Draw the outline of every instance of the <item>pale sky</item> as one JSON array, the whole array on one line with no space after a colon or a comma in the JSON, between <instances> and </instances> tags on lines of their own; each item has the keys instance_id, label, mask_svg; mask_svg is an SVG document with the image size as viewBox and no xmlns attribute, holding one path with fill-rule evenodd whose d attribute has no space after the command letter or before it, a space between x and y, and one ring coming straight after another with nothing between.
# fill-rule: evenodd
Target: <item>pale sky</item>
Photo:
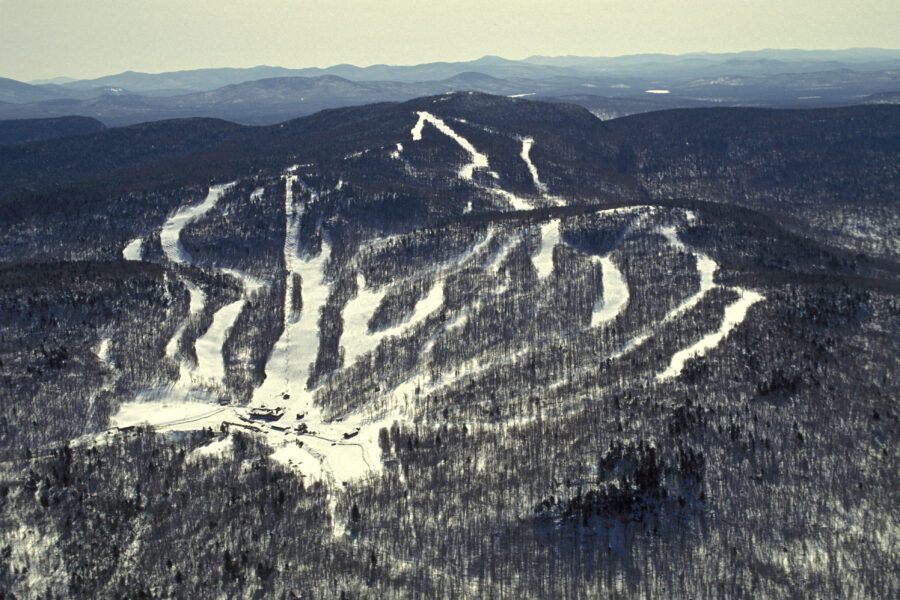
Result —
<instances>
[{"instance_id":1,"label":"pale sky","mask_svg":"<svg viewBox=\"0 0 900 600\"><path fill-rule=\"evenodd\" d=\"M362 66L378 63L403 64L474 59L487 54L516 58L539 55L611 56L647 52L682 53L699 51L722 52L770 48L799 48L900 47L900 0L415 0L0 0L0 76L24 80L62 76L88 78L130 70L153 72L208 67L269 65L300 67L350 63Z\"/></svg>"}]
</instances>

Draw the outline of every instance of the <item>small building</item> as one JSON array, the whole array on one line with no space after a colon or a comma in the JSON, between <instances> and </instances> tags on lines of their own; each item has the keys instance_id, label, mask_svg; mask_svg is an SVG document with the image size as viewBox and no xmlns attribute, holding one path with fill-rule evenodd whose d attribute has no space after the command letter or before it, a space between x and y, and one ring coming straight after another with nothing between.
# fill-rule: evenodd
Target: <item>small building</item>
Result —
<instances>
[{"instance_id":1,"label":"small building","mask_svg":"<svg viewBox=\"0 0 900 600\"><path fill-rule=\"evenodd\" d=\"M249 414L250 419L269 422L273 421L277 421L281 419L285 413L284 408L280 407L273 408L259 407L250 409Z\"/></svg>"}]
</instances>

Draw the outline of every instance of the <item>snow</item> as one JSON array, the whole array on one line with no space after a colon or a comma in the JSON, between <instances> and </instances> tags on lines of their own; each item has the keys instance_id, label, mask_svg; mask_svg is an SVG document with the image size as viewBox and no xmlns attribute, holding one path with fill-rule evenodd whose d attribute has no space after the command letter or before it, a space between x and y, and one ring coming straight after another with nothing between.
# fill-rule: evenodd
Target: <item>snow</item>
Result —
<instances>
[{"instance_id":1,"label":"snow","mask_svg":"<svg viewBox=\"0 0 900 600\"><path fill-rule=\"evenodd\" d=\"M541 194L545 194L547 190L546 185L540 181L538 170L531 160L530 153L534 143L533 137L525 137L522 141L522 148L520 156L527 166L533 181L536 188Z\"/></svg>"},{"instance_id":2,"label":"snow","mask_svg":"<svg viewBox=\"0 0 900 600\"><path fill-rule=\"evenodd\" d=\"M296 177L292 175L286 177L285 212L287 221L284 248L284 259L287 269L286 290L284 302L284 329L281 336L275 344L265 367L266 377L263 383L254 393L253 402L256 406L280 399L282 394L289 394L294 402L304 403L303 409L311 396L306 387L310 366L315 360L318 353L319 333L319 313L327 300L330 288L324 279L324 272L330 256L330 246L323 237L320 253L313 257L302 257L298 250L298 243L300 216L295 210L292 190ZM300 276L301 284L302 311L295 321L291 316L292 310L291 301L295 274Z\"/></svg>"},{"instance_id":3,"label":"snow","mask_svg":"<svg viewBox=\"0 0 900 600\"><path fill-rule=\"evenodd\" d=\"M268 284L264 281L257 278L245 272L231 268L224 268L219 271L231 276L238 280L242 285L244 296L249 296Z\"/></svg>"},{"instance_id":4,"label":"snow","mask_svg":"<svg viewBox=\"0 0 900 600\"><path fill-rule=\"evenodd\" d=\"M156 401L123 403L116 414L112 417L110 422L112 427L121 427L148 424L161 431L186 431L202 429L208 427L215 429L219 427L226 414L231 412L231 408L203 402L187 402L162 400Z\"/></svg>"},{"instance_id":5,"label":"snow","mask_svg":"<svg viewBox=\"0 0 900 600\"><path fill-rule=\"evenodd\" d=\"M725 308L723 320L719 328L689 347L675 353L672 357L669 367L657 375L657 380L662 381L675 377L680 374L686 362L693 358L702 356L722 342L734 329L744 321L751 306L765 299L762 295L752 290L736 289L739 294L739 299Z\"/></svg>"},{"instance_id":6,"label":"snow","mask_svg":"<svg viewBox=\"0 0 900 600\"><path fill-rule=\"evenodd\" d=\"M663 322L668 322L694 307L700 302L707 293L715 287L714 279L717 268L717 263L707 255L687 248L680 239L675 228L671 226L657 228L658 233L664 236L672 247L681 252L691 252L695 257L698 272L700 276L700 283L698 291L683 301L665 316Z\"/></svg>"},{"instance_id":7,"label":"snow","mask_svg":"<svg viewBox=\"0 0 900 600\"><path fill-rule=\"evenodd\" d=\"M344 310L344 332L341 339L345 354L345 366L350 366L361 356L375 349L384 338L402 334L416 326L441 307L444 299L443 279L439 279L432 287L428 294L416 303L413 313L402 323L388 329L370 333L368 331L368 323L375 309L380 305L387 290L376 291L365 289L365 280L360 274L357 279L358 291L357 296L347 304Z\"/></svg>"},{"instance_id":8,"label":"snow","mask_svg":"<svg viewBox=\"0 0 900 600\"><path fill-rule=\"evenodd\" d=\"M9 553L4 560L4 567L9 574L4 581L6 594L11 598L31 598L44 596L37 590L47 590L47 596L65 597L69 586L62 584L66 580L64 560L56 556L60 541L60 534L57 526L39 527L32 523L26 525L24 517L5 519L3 531L0 535L0 543Z\"/></svg>"},{"instance_id":9,"label":"snow","mask_svg":"<svg viewBox=\"0 0 900 600\"><path fill-rule=\"evenodd\" d=\"M222 458L233 453L233 439L229 436L225 436L220 439L215 440L205 445L199 447L195 449L188 455L187 460L191 462L204 458Z\"/></svg>"},{"instance_id":10,"label":"snow","mask_svg":"<svg viewBox=\"0 0 900 600\"><path fill-rule=\"evenodd\" d=\"M99 343L95 352L98 359L106 366L110 366L110 355L109 357L110 349L111 339L105 336Z\"/></svg>"},{"instance_id":11,"label":"snow","mask_svg":"<svg viewBox=\"0 0 900 600\"><path fill-rule=\"evenodd\" d=\"M670 94L670 90L666 89L647 89L649 90L645 90L645 93L651 94L662 95Z\"/></svg>"},{"instance_id":12,"label":"snow","mask_svg":"<svg viewBox=\"0 0 900 600\"><path fill-rule=\"evenodd\" d=\"M466 139L458 134L441 119L425 111L417 111L418 120L411 131L413 141L420 141L422 138L423 128L426 123L430 123L442 133L454 140L470 155L470 163L462 167L459 172L459 177L470 182L473 178L474 169L487 169L489 166L488 157L477 151L473 145Z\"/></svg>"},{"instance_id":13,"label":"snow","mask_svg":"<svg viewBox=\"0 0 900 600\"><path fill-rule=\"evenodd\" d=\"M560 243L559 219L555 219L541 225L540 231L541 239L539 250L533 257L533 263L540 279L544 279L552 273L553 269L553 251L556 245Z\"/></svg>"},{"instance_id":14,"label":"snow","mask_svg":"<svg viewBox=\"0 0 900 600\"><path fill-rule=\"evenodd\" d=\"M399 160L401 157L403 151L403 147L402 143L398 143L396 144L396 148L393 152L392 150L391 155L390 155L392 159Z\"/></svg>"},{"instance_id":15,"label":"snow","mask_svg":"<svg viewBox=\"0 0 900 600\"><path fill-rule=\"evenodd\" d=\"M510 203L510 204L514 210L528 210L533 208L533 204L530 202L508 191L498 188L489 188L490 192L501 197Z\"/></svg>"},{"instance_id":16,"label":"snow","mask_svg":"<svg viewBox=\"0 0 900 600\"><path fill-rule=\"evenodd\" d=\"M363 275L357 275L357 295L346 304L343 313L343 333L341 339L345 352L345 366L353 364L358 356L375 348L381 339L368 333L368 324L373 312L381 303L386 292L386 287L379 290L367 289Z\"/></svg>"},{"instance_id":17,"label":"snow","mask_svg":"<svg viewBox=\"0 0 900 600\"><path fill-rule=\"evenodd\" d=\"M532 96L533 96L537 93L531 92L533 93L524 93L514 94L507 96L510 98L522 98Z\"/></svg>"},{"instance_id":18,"label":"snow","mask_svg":"<svg viewBox=\"0 0 900 600\"><path fill-rule=\"evenodd\" d=\"M493 274L497 274L509 255L518 244L523 240L518 236L512 236L506 240L503 244L491 258L485 267L490 272Z\"/></svg>"},{"instance_id":19,"label":"snow","mask_svg":"<svg viewBox=\"0 0 900 600\"><path fill-rule=\"evenodd\" d=\"M597 327L614 319L627 307L629 300L629 289L622 273L609 256L596 257L595 261L601 265L602 274L603 298L595 305L591 321L591 327Z\"/></svg>"},{"instance_id":20,"label":"snow","mask_svg":"<svg viewBox=\"0 0 900 600\"><path fill-rule=\"evenodd\" d=\"M142 260L143 239L139 237L132 240L127 244L123 250L123 259L131 261L138 261Z\"/></svg>"},{"instance_id":21,"label":"snow","mask_svg":"<svg viewBox=\"0 0 900 600\"><path fill-rule=\"evenodd\" d=\"M225 370L224 359L222 353L222 349L233 326L245 304L247 299L242 298L224 306L214 314L212 323L206 332L196 340L195 345L197 360L197 365L194 373L201 381L224 386Z\"/></svg>"},{"instance_id":22,"label":"snow","mask_svg":"<svg viewBox=\"0 0 900 600\"><path fill-rule=\"evenodd\" d=\"M181 264L191 262L188 254L181 242L180 235L183 228L216 206L218 201L234 183L230 183L210 187L206 198L199 204L181 208L165 223L160 233L160 239L163 250L167 258L172 262Z\"/></svg>"},{"instance_id":23,"label":"snow","mask_svg":"<svg viewBox=\"0 0 900 600\"><path fill-rule=\"evenodd\" d=\"M166 346L166 356L173 359L177 356L179 342L192 317L199 315L205 307L206 297L205 293L196 285L188 280L182 280L189 293L189 315L179 326Z\"/></svg>"}]
</instances>

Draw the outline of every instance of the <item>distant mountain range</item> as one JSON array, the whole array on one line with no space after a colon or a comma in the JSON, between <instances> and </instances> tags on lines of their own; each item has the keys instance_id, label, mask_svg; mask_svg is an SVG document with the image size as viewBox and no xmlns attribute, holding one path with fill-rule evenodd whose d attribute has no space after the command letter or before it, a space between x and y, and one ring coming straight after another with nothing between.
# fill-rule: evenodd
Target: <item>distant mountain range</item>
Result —
<instances>
[{"instance_id":1,"label":"distant mountain range","mask_svg":"<svg viewBox=\"0 0 900 600\"><path fill-rule=\"evenodd\" d=\"M604 119L667 108L716 106L814 107L859 104L871 100L881 102L900 91L900 50L857 49L837 51L771 50L731 54L641 55L606 58L576 57L533 57L517 61L491 56L468 62L445 62L406 66L375 65L367 67L340 65L324 68L289 69L280 67L218 68L151 74L131 71L89 80L54 79L30 84L0 77L0 119L42 118L77 115L95 118L112 127L168 118L215 117L247 124L270 124L331 108L405 99L458 91L469 91L577 103Z\"/></svg>"}]
</instances>

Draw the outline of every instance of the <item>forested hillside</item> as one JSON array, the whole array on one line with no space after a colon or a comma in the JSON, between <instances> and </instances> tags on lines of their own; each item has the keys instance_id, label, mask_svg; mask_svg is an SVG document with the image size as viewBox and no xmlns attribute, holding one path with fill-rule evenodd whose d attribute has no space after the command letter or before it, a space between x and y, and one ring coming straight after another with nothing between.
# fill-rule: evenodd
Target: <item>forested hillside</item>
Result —
<instances>
[{"instance_id":1,"label":"forested hillside","mask_svg":"<svg viewBox=\"0 0 900 600\"><path fill-rule=\"evenodd\" d=\"M876 106L814 111L682 110L604 122L579 107L473 94L452 94L322 113L270 127L244 127L214 120L170 121L0 149L0 455L0 587L9 597L545 598L885 598L900 595L897 371L900 366L900 264L896 242L900 109Z\"/></svg>"}]
</instances>

